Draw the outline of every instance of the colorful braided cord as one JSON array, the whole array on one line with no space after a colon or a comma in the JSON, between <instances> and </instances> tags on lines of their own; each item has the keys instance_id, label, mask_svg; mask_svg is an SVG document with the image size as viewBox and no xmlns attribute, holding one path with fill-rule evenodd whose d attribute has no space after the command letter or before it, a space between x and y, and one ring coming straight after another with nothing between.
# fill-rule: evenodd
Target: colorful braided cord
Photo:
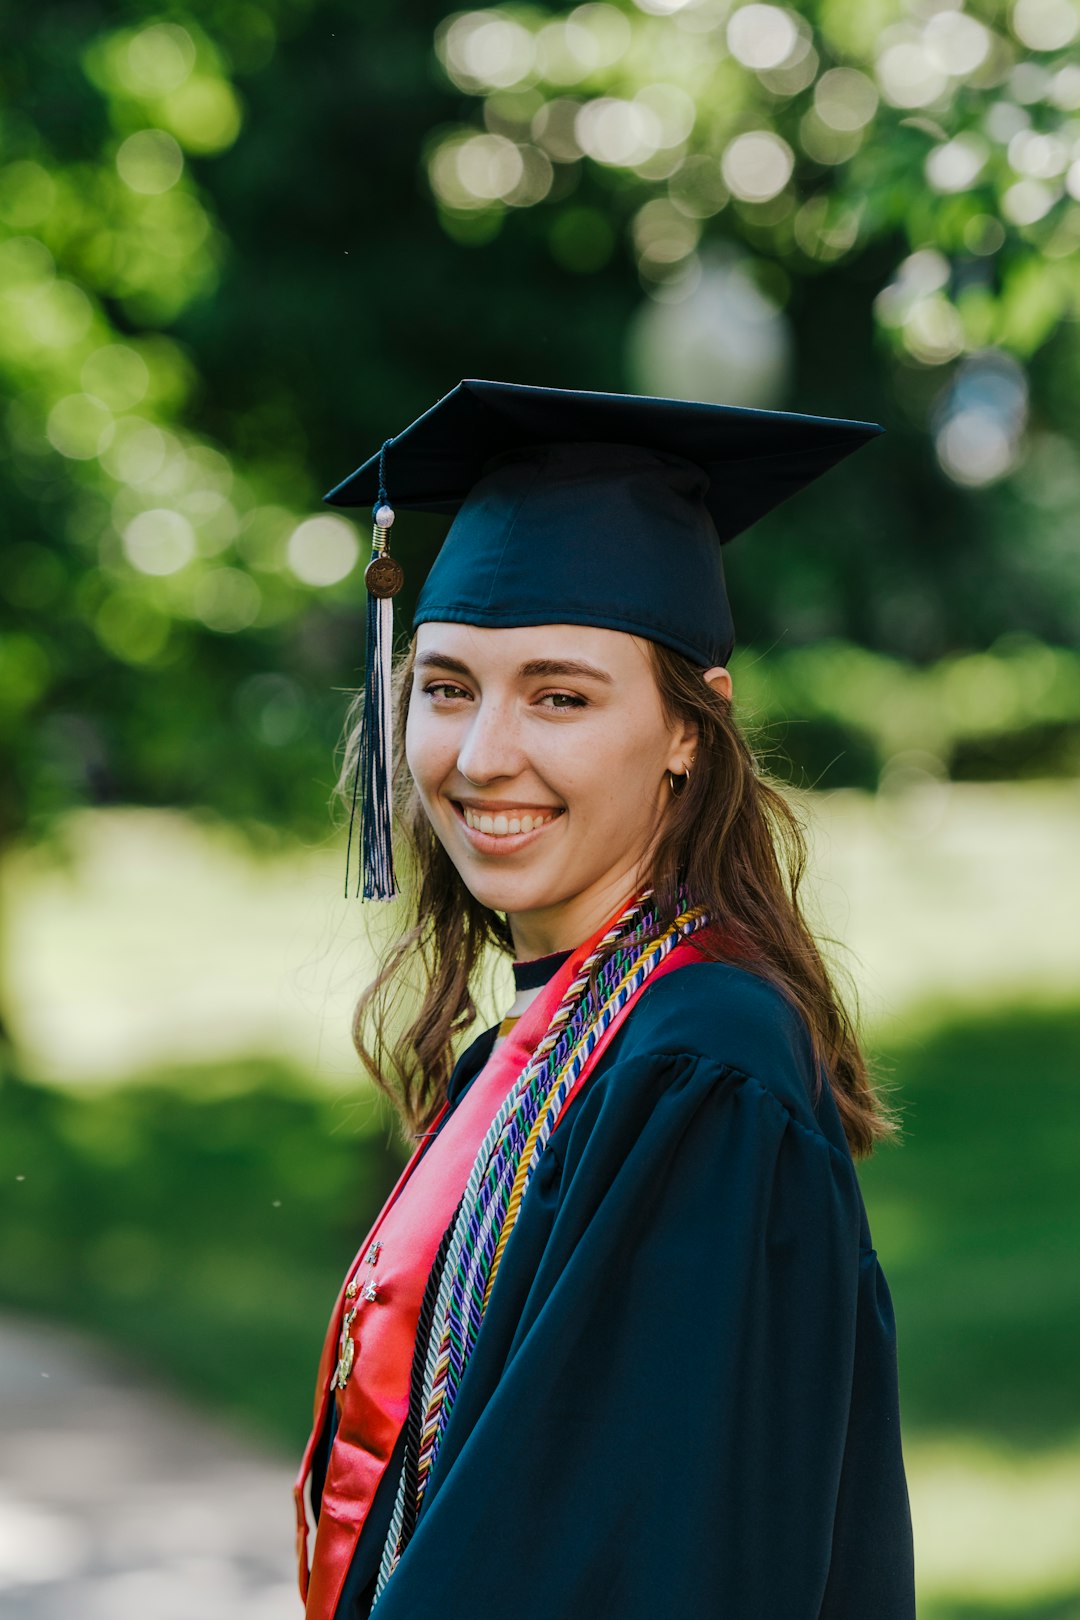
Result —
<instances>
[{"instance_id":1,"label":"colorful braided cord","mask_svg":"<svg viewBox=\"0 0 1080 1620\"><path fill-rule=\"evenodd\" d=\"M416 1478L416 1510L422 1499L510 1235L515 1224L533 1172L585 1063L614 1017L679 940L703 928L709 921L702 908L683 902L684 909L666 931L646 944L641 942L656 922L652 894L648 889L625 909L580 968L554 1015L549 1028L500 1107L477 1154L451 1233L434 1311L423 1380L423 1414ZM401 1556L406 1473L403 1468L394 1511L383 1551L375 1602ZM592 969L603 958L594 987L589 986Z\"/></svg>"}]
</instances>

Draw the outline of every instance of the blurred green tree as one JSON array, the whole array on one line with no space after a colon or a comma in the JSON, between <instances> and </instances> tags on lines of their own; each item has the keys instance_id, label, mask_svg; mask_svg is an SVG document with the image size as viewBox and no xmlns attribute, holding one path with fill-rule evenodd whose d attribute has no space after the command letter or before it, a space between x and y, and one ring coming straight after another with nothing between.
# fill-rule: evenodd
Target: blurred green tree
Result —
<instances>
[{"instance_id":1,"label":"blurred green tree","mask_svg":"<svg viewBox=\"0 0 1080 1620\"><path fill-rule=\"evenodd\" d=\"M1007 630L1030 638L1005 646L1006 730L1024 729L1023 701L1053 730L1076 723L1074 666L1014 658L1036 638L1072 646L1080 629L1080 565L1070 526L1077 493L1080 71L1069 53L1079 25L1072 0L1017 0L1010 11L821 0L798 7L671 0L446 11L445 0L373 1L361 14L341 0L110 6L88 0L8 13L0 62L0 356L5 564L0 582L0 736L11 763L0 788L0 841L43 835L70 804L124 800L201 807L270 840L279 828L321 838L344 697L362 655L357 527L318 508L319 493L463 375L493 375L567 386L635 387L885 420L890 434L821 487L731 550L742 638L752 646L855 642L876 656L881 700L892 704L910 666L985 648ZM794 718L832 704L803 761L816 776L841 752L831 780L871 778L896 727L868 717L825 654ZM419 517L400 526L412 587L440 526ZM758 664L761 708L799 684Z\"/></svg>"},{"instance_id":2,"label":"blurred green tree","mask_svg":"<svg viewBox=\"0 0 1080 1620\"><path fill-rule=\"evenodd\" d=\"M629 257L647 295L629 327L627 380L646 391L883 418L896 434L843 471L850 513L840 512L829 482L800 501L798 518L781 513L730 555L738 602L750 605L751 628L804 641L834 633L921 660L1020 628L1073 646L1080 635L1080 558L1069 536L1080 487L1077 315L1080 311L1080 11L1071 0L978 0L967 8L905 0L814 0L794 6L725 0L664 0L550 6L512 3L458 11L440 23L435 40L444 76L465 97L459 118L431 131L424 154L429 186L447 233L484 244L535 212L550 255L586 283Z\"/></svg>"}]
</instances>

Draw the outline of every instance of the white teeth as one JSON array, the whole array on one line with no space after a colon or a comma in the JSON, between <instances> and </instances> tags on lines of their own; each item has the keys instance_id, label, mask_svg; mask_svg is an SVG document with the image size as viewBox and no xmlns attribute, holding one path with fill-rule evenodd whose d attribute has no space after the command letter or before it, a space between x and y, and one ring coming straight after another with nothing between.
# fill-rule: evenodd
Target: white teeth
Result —
<instances>
[{"instance_id":1,"label":"white teeth","mask_svg":"<svg viewBox=\"0 0 1080 1620\"><path fill-rule=\"evenodd\" d=\"M547 815L539 814L535 815L528 814L509 816L503 813L492 814L480 813L467 806L462 806L464 818L468 827L491 836L504 836L530 832L546 824L554 818L554 813Z\"/></svg>"}]
</instances>

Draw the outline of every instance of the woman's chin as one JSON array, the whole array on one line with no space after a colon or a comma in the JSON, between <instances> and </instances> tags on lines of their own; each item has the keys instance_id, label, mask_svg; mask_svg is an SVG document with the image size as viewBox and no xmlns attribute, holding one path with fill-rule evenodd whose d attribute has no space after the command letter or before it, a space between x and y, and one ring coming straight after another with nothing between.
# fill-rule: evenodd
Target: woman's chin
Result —
<instances>
[{"instance_id":1,"label":"woman's chin","mask_svg":"<svg viewBox=\"0 0 1080 1620\"><path fill-rule=\"evenodd\" d=\"M477 902L489 910L510 915L527 912L551 905L551 885L536 881L513 881L506 878L489 877L474 871L463 871L460 875Z\"/></svg>"}]
</instances>

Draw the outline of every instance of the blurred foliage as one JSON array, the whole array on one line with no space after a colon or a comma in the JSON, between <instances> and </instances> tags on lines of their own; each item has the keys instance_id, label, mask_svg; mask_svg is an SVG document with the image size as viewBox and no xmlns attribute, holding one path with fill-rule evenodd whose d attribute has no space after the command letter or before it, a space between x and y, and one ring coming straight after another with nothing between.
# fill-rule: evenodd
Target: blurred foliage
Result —
<instances>
[{"instance_id":1,"label":"blurred foliage","mask_svg":"<svg viewBox=\"0 0 1080 1620\"><path fill-rule=\"evenodd\" d=\"M949 658L919 669L867 649L828 639L790 651L761 654L736 651L731 664L740 719L756 731L755 741L774 772L805 786L827 788L856 785L871 788L901 785L906 770L956 780L987 780L1007 774L1017 779L1080 774L1080 654L1009 633L986 652Z\"/></svg>"},{"instance_id":2,"label":"blurred foliage","mask_svg":"<svg viewBox=\"0 0 1080 1620\"><path fill-rule=\"evenodd\" d=\"M699 245L713 238L741 240L757 256L761 291L783 302L792 279L818 274L881 240L897 262L873 309L883 334L898 352L935 366L989 345L1029 356L1078 305L1080 229L1080 69L1074 56L1080 16L1071 0L975 0L967 9L890 0L823 0L799 6L707 0L638 0L637 5L587 4L566 8L514 4L457 12L437 31L439 58L450 81L481 102L483 133L471 123L439 130L428 145L428 173L448 230L491 234L507 209L562 202L579 167L608 206L594 210L609 254L618 228L629 236L643 280L680 296L677 283L700 276ZM577 269L593 269L601 253L578 198L577 227L556 230L555 249Z\"/></svg>"},{"instance_id":3,"label":"blurred foliage","mask_svg":"<svg viewBox=\"0 0 1080 1620\"><path fill-rule=\"evenodd\" d=\"M325 805L338 702L319 680L348 678L357 643L336 632L332 585L358 555L352 526L326 516L303 528L303 508L316 494L301 458L265 448L230 460L203 423L201 357L168 329L186 311L214 296L229 249L210 200L189 166L233 145L242 116L231 73L264 63L279 29L301 13L286 2L276 7L222 6L208 19L214 38L192 17L166 22L132 13L132 26L117 28L113 9L57 6L47 19L27 13L7 17L3 70L6 164L0 172L0 382L7 397L3 516L7 545L0 737L15 759L0 796L0 842L29 822L39 830L74 800L210 803L228 815L269 823L304 818L318 789Z\"/></svg>"},{"instance_id":4,"label":"blurred foliage","mask_svg":"<svg viewBox=\"0 0 1080 1620\"><path fill-rule=\"evenodd\" d=\"M398 1174L405 1155L368 1094L359 1124L356 1105L330 1100L285 1067L254 1062L163 1073L119 1089L66 1094L7 1075L0 1086L4 1123L0 1151L4 1243L0 1249L0 1295L7 1305L67 1319L123 1345L158 1373L292 1445L306 1438L314 1376L325 1328L342 1276Z\"/></svg>"},{"instance_id":5,"label":"blurred foliage","mask_svg":"<svg viewBox=\"0 0 1080 1620\"><path fill-rule=\"evenodd\" d=\"M347 689L363 656L357 526L318 507L319 494L463 375L692 394L884 420L886 437L732 547L728 569L745 655L742 665L757 709L777 708L796 778L872 781L894 733L914 745L900 711L928 720L920 745L970 775L1069 769L1073 678L1058 652L1045 690L1033 639L1074 647L1080 627L1080 559L1071 519L1080 490L1075 286L1080 92L1070 0L1020 0L1006 13L818 0L799 8L699 0L447 12L444 0L355 8L339 0L216 0L208 6L61 0L44 12L8 11L0 55L0 521L8 538L0 587L0 743L12 762L0 784L0 849L21 831L41 837L70 804L126 801L208 807L269 841L277 829L321 836ZM399 524L413 589L441 530L435 521L409 514ZM979 721L937 721L931 695L983 682ZM770 197L739 194L780 170L791 171Z\"/></svg>"},{"instance_id":6,"label":"blurred foliage","mask_svg":"<svg viewBox=\"0 0 1080 1620\"><path fill-rule=\"evenodd\" d=\"M1054 1446L1080 1425L1074 1367L1080 1312L1080 1274L1070 1259L1080 1238L1080 1212L1073 1189L1080 1125L1073 1098L1080 1065L1080 1006L1025 1006L961 1016L949 1010L899 1032L877 1055L877 1069L896 1088L903 1115L903 1152L881 1151L859 1169L876 1243L883 1255L902 1333L900 1364L905 1433L968 1432L1023 1447Z\"/></svg>"},{"instance_id":7,"label":"blurred foliage","mask_svg":"<svg viewBox=\"0 0 1080 1620\"><path fill-rule=\"evenodd\" d=\"M340 1279L403 1161L400 1145L366 1093L362 1113L280 1068L253 1063L159 1074L121 1088L67 1092L8 1076L0 1093L5 1124L0 1145L0 1299L9 1305L78 1321L130 1346L154 1368L296 1446L305 1435L313 1367ZM970 1432L1014 1446L1051 1445L1080 1420L1074 1374L1075 1338L1080 1322L1080 1278L1071 1259L1080 1235L1073 1183L1080 1142L1072 1098L1080 1052L1080 1012L1074 1007L943 1016L939 1023L909 1030L878 1054L878 1065L903 1107L904 1151L884 1149L859 1169L902 1330L901 1371L905 1433ZM1039 1075L1037 1104L1022 1080Z\"/></svg>"}]
</instances>

